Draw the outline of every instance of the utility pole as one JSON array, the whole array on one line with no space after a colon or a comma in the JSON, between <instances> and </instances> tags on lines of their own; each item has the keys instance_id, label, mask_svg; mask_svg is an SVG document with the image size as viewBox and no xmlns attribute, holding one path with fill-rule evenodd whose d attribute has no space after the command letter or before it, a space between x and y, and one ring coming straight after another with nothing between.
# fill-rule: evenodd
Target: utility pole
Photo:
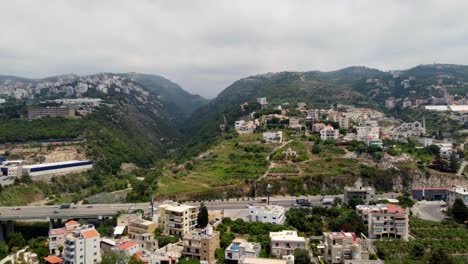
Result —
<instances>
[{"instance_id":1,"label":"utility pole","mask_svg":"<svg viewBox=\"0 0 468 264\"><path fill-rule=\"evenodd\" d=\"M270 205L270 198L271 190L271 186L269 183L267 186L267 204Z\"/></svg>"}]
</instances>

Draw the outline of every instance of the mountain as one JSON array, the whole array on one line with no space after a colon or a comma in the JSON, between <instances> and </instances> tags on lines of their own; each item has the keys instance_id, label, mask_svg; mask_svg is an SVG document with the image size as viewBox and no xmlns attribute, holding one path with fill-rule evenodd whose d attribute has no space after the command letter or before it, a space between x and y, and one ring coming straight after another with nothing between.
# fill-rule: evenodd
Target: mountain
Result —
<instances>
[{"instance_id":1,"label":"mountain","mask_svg":"<svg viewBox=\"0 0 468 264\"><path fill-rule=\"evenodd\" d=\"M191 94L185 90L175 83L161 76L152 74L133 73L124 74L122 75L132 78L136 81L142 84L142 85L155 92L159 95L161 99L174 103L178 107L186 114L189 115L198 108L208 102L208 100L198 95Z\"/></svg>"},{"instance_id":2,"label":"mountain","mask_svg":"<svg viewBox=\"0 0 468 264\"><path fill-rule=\"evenodd\" d=\"M370 78L377 78L392 77L389 73L381 71L377 69L370 68L362 66L353 66L334 71L323 72L321 71L315 71L305 72L306 75L338 84L349 84L352 82Z\"/></svg>"}]
</instances>

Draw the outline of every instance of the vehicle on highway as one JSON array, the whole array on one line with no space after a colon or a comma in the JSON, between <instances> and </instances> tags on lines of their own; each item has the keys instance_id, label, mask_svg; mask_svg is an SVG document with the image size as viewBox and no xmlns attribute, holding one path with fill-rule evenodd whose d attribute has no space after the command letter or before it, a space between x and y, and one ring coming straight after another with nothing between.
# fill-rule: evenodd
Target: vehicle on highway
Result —
<instances>
[{"instance_id":1,"label":"vehicle on highway","mask_svg":"<svg viewBox=\"0 0 468 264\"><path fill-rule=\"evenodd\" d=\"M88 205L88 206L85 207L87 208L93 208L93 206L92 205Z\"/></svg>"},{"instance_id":2,"label":"vehicle on highway","mask_svg":"<svg viewBox=\"0 0 468 264\"><path fill-rule=\"evenodd\" d=\"M296 200L296 204L300 206L301 207L310 207L311 204L309 200L307 199L299 198L297 199Z\"/></svg>"},{"instance_id":3,"label":"vehicle on highway","mask_svg":"<svg viewBox=\"0 0 468 264\"><path fill-rule=\"evenodd\" d=\"M59 213L59 211L55 210L54 209L53 213Z\"/></svg>"},{"instance_id":4,"label":"vehicle on highway","mask_svg":"<svg viewBox=\"0 0 468 264\"><path fill-rule=\"evenodd\" d=\"M70 209L71 207L71 205L69 204L62 204L58 207L61 209Z\"/></svg>"},{"instance_id":5,"label":"vehicle on highway","mask_svg":"<svg viewBox=\"0 0 468 264\"><path fill-rule=\"evenodd\" d=\"M268 199L266 198L260 198L259 201L261 203L266 203Z\"/></svg>"},{"instance_id":6,"label":"vehicle on highway","mask_svg":"<svg viewBox=\"0 0 468 264\"><path fill-rule=\"evenodd\" d=\"M251 203L250 204L246 204L246 208L249 208L254 205Z\"/></svg>"},{"instance_id":7,"label":"vehicle on highway","mask_svg":"<svg viewBox=\"0 0 468 264\"><path fill-rule=\"evenodd\" d=\"M57 205L53 206L51 207L53 208L59 208L59 206L55 206Z\"/></svg>"},{"instance_id":8,"label":"vehicle on highway","mask_svg":"<svg viewBox=\"0 0 468 264\"><path fill-rule=\"evenodd\" d=\"M13 210L21 210L21 208L17 207L13 208L11 209Z\"/></svg>"}]
</instances>

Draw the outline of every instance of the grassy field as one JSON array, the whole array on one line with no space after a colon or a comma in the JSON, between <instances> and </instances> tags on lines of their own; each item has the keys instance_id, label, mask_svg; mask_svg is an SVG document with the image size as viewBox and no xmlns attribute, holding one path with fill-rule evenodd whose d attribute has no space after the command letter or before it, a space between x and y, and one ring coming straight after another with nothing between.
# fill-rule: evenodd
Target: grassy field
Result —
<instances>
[{"instance_id":1,"label":"grassy field","mask_svg":"<svg viewBox=\"0 0 468 264\"><path fill-rule=\"evenodd\" d=\"M167 195L185 192L196 192L205 191L212 187L224 186L237 184L247 180L255 180L262 176L265 172L269 163L266 159L272 149L268 144L239 144L239 139L224 141L220 144L214 147L209 154L200 159L192 161L193 166L189 169L185 169L171 175L166 175L159 180L158 191L158 195Z\"/></svg>"}]
</instances>

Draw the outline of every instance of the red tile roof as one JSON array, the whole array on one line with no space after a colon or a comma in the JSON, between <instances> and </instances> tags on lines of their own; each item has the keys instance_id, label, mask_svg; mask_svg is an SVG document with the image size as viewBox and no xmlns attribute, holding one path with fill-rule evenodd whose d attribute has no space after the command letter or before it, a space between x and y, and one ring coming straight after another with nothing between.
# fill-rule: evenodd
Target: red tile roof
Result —
<instances>
[{"instance_id":1,"label":"red tile roof","mask_svg":"<svg viewBox=\"0 0 468 264\"><path fill-rule=\"evenodd\" d=\"M90 229L92 230L83 231L82 234L84 238L89 238L98 237L101 235L94 229Z\"/></svg>"},{"instance_id":2,"label":"red tile roof","mask_svg":"<svg viewBox=\"0 0 468 264\"><path fill-rule=\"evenodd\" d=\"M130 241L128 241L116 247L118 249L123 251L128 249L136 245L137 245L137 243Z\"/></svg>"},{"instance_id":3,"label":"red tile roof","mask_svg":"<svg viewBox=\"0 0 468 264\"><path fill-rule=\"evenodd\" d=\"M56 264L63 263L63 259L59 257L52 255L49 256L44 258L45 261L52 264Z\"/></svg>"},{"instance_id":4,"label":"red tile roof","mask_svg":"<svg viewBox=\"0 0 468 264\"><path fill-rule=\"evenodd\" d=\"M66 226L73 225L80 225L79 222L78 222L74 220L71 220L66 223L65 224Z\"/></svg>"},{"instance_id":5,"label":"red tile roof","mask_svg":"<svg viewBox=\"0 0 468 264\"><path fill-rule=\"evenodd\" d=\"M404 209L401 207L397 205L393 204L386 204L386 205L388 209L387 211L390 213L405 213L405 209Z\"/></svg>"}]
</instances>

